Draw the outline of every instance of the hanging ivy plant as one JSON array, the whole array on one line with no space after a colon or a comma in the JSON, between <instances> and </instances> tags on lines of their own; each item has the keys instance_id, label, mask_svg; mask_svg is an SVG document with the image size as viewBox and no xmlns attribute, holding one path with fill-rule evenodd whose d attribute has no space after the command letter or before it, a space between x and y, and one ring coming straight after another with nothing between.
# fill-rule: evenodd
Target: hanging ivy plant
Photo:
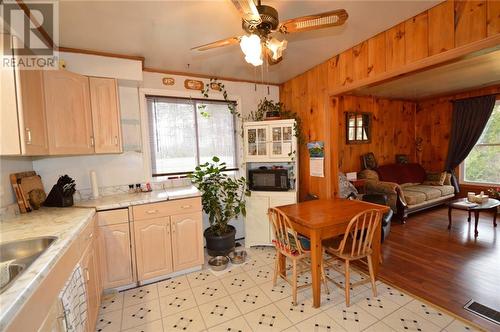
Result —
<instances>
[{"instance_id":1,"label":"hanging ivy plant","mask_svg":"<svg viewBox=\"0 0 500 332\"><path fill-rule=\"evenodd\" d=\"M241 115L237 112L237 103L228 99L228 94L225 88L225 85L221 82L219 82L217 78L210 78L210 82L205 84L205 86L201 91L202 94L204 98L209 98L209 91L211 90L215 90L211 87L214 86L218 86L219 90L222 94L224 99L227 103L228 104L228 108L231 113L241 119ZM207 105L200 105L199 108L203 107L204 109ZM205 112L207 115L208 116L208 112ZM206 115L201 114L204 116Z\"/></svg>"},{"instance_id":2,"label":"hanging ivy plant","mask_svg":"<svg viewBox=\"0 0 500 332\"><path fill-rule=\"evenodd\" d=\"M256 121L261 121L265 120L266 115L274 117L280 117L284 119L295 119L294 128L295 135L299 144L306 142L302 130L302 121L298 113L287 110L282 102L275 102L264 97L264 99L260 101L258 107L256 111L252 111L249 116L249 120Z\"/></svg>"}]
</instances>

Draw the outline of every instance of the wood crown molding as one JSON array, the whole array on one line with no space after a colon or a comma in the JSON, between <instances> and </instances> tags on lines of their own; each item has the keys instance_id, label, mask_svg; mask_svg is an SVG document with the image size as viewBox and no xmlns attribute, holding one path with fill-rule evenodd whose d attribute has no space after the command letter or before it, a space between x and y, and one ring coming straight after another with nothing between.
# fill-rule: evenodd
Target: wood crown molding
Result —
<instances>
[{"instance_id":1,"label":"wood crown molding","mask_svg":"<svg viewBox=\"0 0 500 332\"><path fill-rule=\"evenodd\" d=\"M208 79L213 78L217 78L218 80L236 82L256 84L263 85L277 86L278 87L282 85L278 83L266 82L262 81L262 82L250 80L241 79L228 77L223 77L214 75L210 75L197 73L183 72L160 69L145 67L143 69L144 72L158 73L172 75L184 76L200 78Z\"/></svg>"}]
</instances>

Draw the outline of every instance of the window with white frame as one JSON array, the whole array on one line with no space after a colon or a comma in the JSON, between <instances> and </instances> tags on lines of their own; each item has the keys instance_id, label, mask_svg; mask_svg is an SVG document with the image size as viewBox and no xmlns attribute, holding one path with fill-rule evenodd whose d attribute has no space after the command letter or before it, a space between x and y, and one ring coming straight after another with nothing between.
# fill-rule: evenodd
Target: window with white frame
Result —
<instances>
[{"instance_id":1,"label":"window with white frame","mask_svg":"<svg viewBox=\"0 0 500 332\"><path fill-rule=\"evenodd\" d=\"M469 154L462 164L461 173L461 182L466 183L491 184L496 185L500 185L500 102L498 99L496 104L481 136L475 146Z\"/></svg>"},{"instance_id":2,"label":"window with white frame","mask_svg":"<svg viewBox=\"0 0 500 332\"><path fill-rule=\"evenodd\" d=\"M221 161L226 163L228 170L237 170L235 116L228 110L228 102L222 101L189 99L151 96L146 96L147 101L149 124L149 135L151 154L152 177L184 174L194 171L196 166L211 160L213 156L217 156Z\"/></svg>"}]
</instances>

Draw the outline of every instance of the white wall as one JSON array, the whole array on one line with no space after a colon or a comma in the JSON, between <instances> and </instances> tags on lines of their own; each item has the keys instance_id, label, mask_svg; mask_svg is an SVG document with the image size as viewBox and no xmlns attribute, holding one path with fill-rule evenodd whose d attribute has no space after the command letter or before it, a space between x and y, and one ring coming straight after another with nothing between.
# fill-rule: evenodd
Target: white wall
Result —
<instances>
[{"instance_id":1,"label":"white wall","mask_svg":"<svg viewBox=\"0 0 500 332\"><path fill-rule=\"evenodd\" d=\"M0 157L0 207L5 207L16 202L15 195L12 189L9 177L10 173L16 173L25 171L29 171L33 170L33 165L30 157Z\"/></svg>"}]
</instances>

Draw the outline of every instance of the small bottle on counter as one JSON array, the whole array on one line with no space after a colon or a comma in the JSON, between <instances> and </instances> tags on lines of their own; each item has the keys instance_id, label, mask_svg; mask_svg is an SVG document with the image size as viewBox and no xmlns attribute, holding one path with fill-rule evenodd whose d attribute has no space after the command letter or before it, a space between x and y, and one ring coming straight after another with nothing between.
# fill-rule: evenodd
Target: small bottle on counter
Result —
<instances>
[{"instance_id":1,"label":"small bottle on counter","mask_svg":"<svg viewBox=\"0 0 500 332\"><path fill-rule=\"evenodd\" d=\"M129 184L128 187L129 187L128 192L129 193L135 193L134 185L133 184Z\"/></svg>"},{"instance_id":2,"label":"small bottle on counter","mask_svg":"<svg viewBox=\"0 0 500 332\"><path fill-rule=\"evenodd\" d=\"M135 185L135 192L140 193L142 191L141 186L141 184L139 183Z\"/></svg>"}]
</instances>

